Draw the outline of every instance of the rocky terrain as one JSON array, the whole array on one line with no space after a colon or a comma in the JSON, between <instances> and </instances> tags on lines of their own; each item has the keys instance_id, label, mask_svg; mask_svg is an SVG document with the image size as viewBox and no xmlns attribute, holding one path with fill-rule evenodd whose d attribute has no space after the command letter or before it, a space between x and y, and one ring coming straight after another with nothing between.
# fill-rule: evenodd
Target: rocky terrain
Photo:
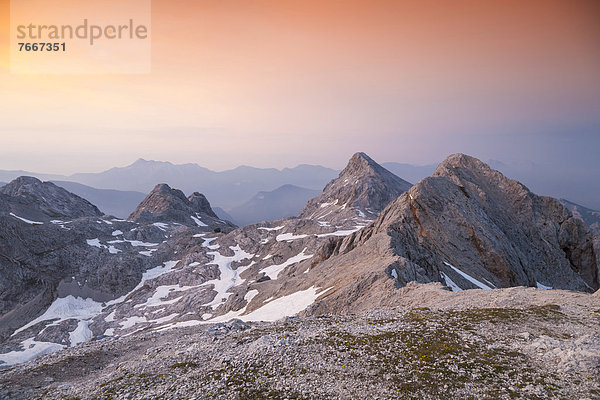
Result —
<instances>
[{"instance_id":1,"label":"rocky terrain","mask_svg":"<svg viewBox=\"0 0 600 400\"><path fill-rule=\"evenodd\" d=\"M0 193L0 325L0 354L21 348L25 360L42 352L87 340L91 335L87 327L88 321L102 302L113 300L134 289L148 276L148 271L171 259L180 239L211 230L209 223L216 223L214 216L203 225L195 223L187 226L176 223L151 222L144 224L103 215L90 203L51 183L25 177L18 179L3 187ZM196 211L206 206L205 200L198 201L193 199ZM222 220L217 226L233 228L228 222ZM29 340L25 346L21 338Z\"/></svg>"},{"instance_id":2,"label":"rocky terrain","mask_svg":"<svg viewBox=\"0 0 600 400\"><path fill-rule=\"evenodd\" d=\"M356 153L350 160L347 166L337 178L328 183L321 194L308 202L299 215L300 218L313 219L325 219L337 223L355 219L357 216L361 218L374 219L390 202L409 189L412 185L382 167L364 153Z\"/></svg>"},{"instance_id":3,"label":"rocky terrain","mask_svg":"<svg viewBox=\"0 0 600 400\"><path fill-rule=\"evenodd\" d=\"M188 197L185 196L183 192L177 189L173 189L166 184L158 184L138 206L128 218L128 220L140 223L176 223L191 226L196 226L210 230L215 230L227 232L232 230L237 226L227 221L221 220L214 212L205 196L200 193L195 192Z\"/></svg>"},{"instance_id":4,"label":"rocky terrain","mask_svg":"<svg viewBox=\"0 0 600 400\"><path fill-rule=\"evenodd\" d=\"M596 211L582 206L569 201L564 199L560 199L560 202L568 208L572 212L574 216L581 219L598 235L600 235L600 211Z\"/></svg>"},{"instance_id":5,"label":"rocky terrain","mask_svg":"<svg viewBox=\"0 0 600 400\"><path fill-rule=\"evenodd\" d=\"M435 394L422 385L428 375L441 378L449 395L497 398L526 393L531 399L575 390L572 379L593 376L597 363L597 295L599 258L598 238L585 223L555 199L538 196L476 159L460 154L448 157L431 176L412 186L359 152L350 159L347 167L295 217L240 227L218 218L203 195L195 193L188 197L165 184L157 185L126 221L103 215L82 199L48 183L22 179L0 189L0 253L0 368L9 368L2 374L6 396L120 397L134 383L142 388L128 397L169 397L169 390L231 398L230 387L257 387L257 382L271 382L255 393L236 388L238 397L355 397L372 387L382 399L399 390L422 399ZM567 352L589 344L585 368L577 364L572 375L549 369L541 375L522 367L514 379L506 378L469 349L498 356L498 365L542 365L545 358L520 348L516 331L530 333L523 340L545 336L542 344ZM253 353L261 336L274 339L288 325L293 332L304 332L296 346L289 347L291 358L277 352ZM435 352L431 360L415 360L413 337L437 333L423 345ZM272 374L285 362L310 372L307 382ZM360 360L389 360L397 360L386 367L390 372L372 375L357 366ZM451 342L461 361L455 366L445 365L448 380L440 369L451 354L442 349ZM82 383L83 372L70 372L75 364L96 375L88 384ZM197 379L203 388L176 384L176 377ZM343 364L349 375L333 373L340 357L357 365ZM593 398L595 387L585 382L577 392ZM23 366L18 364L59 350L63 351ZM254 381L238 381L250 371L259 374ZM295 315L302 317L268 325L263 323ZM371 312L381 316L381 324L371 324ZM224 353L241 364L222 363ZM321 355L313 370L307 367L315 361L311 354ZM477 368L470 370L468 358L475 357ZM174 351L154 358L146 355L162 351ZM323 385L317 378L324 375L333 377ZM415 371L422 361L427 375ZM53 379L41 383L34 376ZM401 371L394 364L411 366ZM222 368L235 365L234 372Z\"/></svg>"},{"instance_id":6,"label":"rocky terrain","mask_svg":"<svg viewBox=\"0 0 600 400\"><path fill-rule=\"evenodd\" d=\"M358 314L287 318L273 323L246 323L239 320L178 329L147 329L135 335L117 338L105 337L15 367L0 376L0 398L55 399L240 398L307 399L386 398L430 399L447 398L505 399L524 398L532 399L559 398L594 399L600 395L600 298L596 295L566 291L523 288L450 292L438 284L410 284L403 290L403 300L394 308L375 309Z\"/></svg>"}]
</instances>

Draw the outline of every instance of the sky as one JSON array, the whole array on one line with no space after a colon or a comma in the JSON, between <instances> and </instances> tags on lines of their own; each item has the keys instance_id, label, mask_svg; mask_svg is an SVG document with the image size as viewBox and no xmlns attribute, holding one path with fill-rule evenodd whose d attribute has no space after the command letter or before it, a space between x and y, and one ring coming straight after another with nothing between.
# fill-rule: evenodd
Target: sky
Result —
<instances>
[{"instance_id":1,"label":"sky","mask_svg":"<svg viewBox=\"0 0 600 400\"><path fill-rule=\"evenodd\" d=\"M217 171L242 165L283 168L306 162L341 169L353 152L364 151L379 162L434 163L457 151L484 158L517 163L535 162L568 171L599 170L597 153L600 148L600 2L595 0L456 0L452 1L356 0L152 0L152 61L150 74L106 74L74 75L11 74L9 67L9 0L0 0L0 168L55 173L93 172L126 165L141 157L178 163L194 162Z\"/></svg>"}]
</instances>

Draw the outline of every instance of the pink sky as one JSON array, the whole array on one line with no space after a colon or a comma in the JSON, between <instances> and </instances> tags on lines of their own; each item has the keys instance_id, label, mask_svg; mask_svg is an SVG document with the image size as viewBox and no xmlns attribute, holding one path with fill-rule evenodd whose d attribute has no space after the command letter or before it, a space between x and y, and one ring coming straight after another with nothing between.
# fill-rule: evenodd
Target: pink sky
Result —
<instances>
[{"instance_id":1,"label":"pink sky","mask_svg":"<svg viewBox=\"0 0 600 400\"><path fill-rule=\"evenodd\" d=\"M452 152L467 152L483 158L543 159L550 150L545 144L580 138L598 144L600 118L600 2L539 0L459 1L212 1L154 0L152 18L152 74L142 75L10 75L8 68L8 1L1 1L0 82L0 169L21 169L62 173L100 170L129 163L139 157L177 162L195 162L217 170L244 164L265 167L285 167L307 162L340 168L354 151L365 151L377 160L422 163L437 161ZM519 147L520 136L527 137L528 148Z\"/></svg>"}]
</instances>

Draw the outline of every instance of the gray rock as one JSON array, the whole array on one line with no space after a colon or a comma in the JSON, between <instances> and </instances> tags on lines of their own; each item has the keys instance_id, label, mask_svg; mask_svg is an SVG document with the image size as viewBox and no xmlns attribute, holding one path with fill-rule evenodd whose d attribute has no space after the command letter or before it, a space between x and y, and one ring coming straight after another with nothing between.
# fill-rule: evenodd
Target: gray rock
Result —
<instances>
[{"instance_id":1,"label":"gray rock","mask_svg":"<svg viewBox=\"0 0 600 400\"><path fill-rule=\"evenodd\" d=\"M340 173L339 177L329 182L320 195L309 201L299 215L300 218L306 218L339 224L354 220L361 221L375 218L387 205L401 194L409 189L412 185L382 167L364 153L355 153L344 170Z\"/></svg>"},{"instance_id":2,"label":"gray rock","mask_svg":"<svg viewBox=\"0 0 600 400\"><path fill-rule=\"evenodd\" d=\"M140 223L178 223L190 226L203 228L203 230L212 230L217 229L228 232L236 227L231 222L220 220L212 210L208 201L202 194L196 192L186 198L183 192L179 190L170 188L167 184L159 184L152 190L129 217L128 219Z\"/></svg>"}]
</instances>

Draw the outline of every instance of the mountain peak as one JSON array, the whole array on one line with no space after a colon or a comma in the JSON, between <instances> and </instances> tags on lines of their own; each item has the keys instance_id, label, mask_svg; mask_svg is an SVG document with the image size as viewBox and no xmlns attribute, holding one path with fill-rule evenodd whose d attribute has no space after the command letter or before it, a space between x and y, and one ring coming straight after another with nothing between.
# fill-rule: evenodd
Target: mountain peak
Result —
<instances>
[{"instance_id":1,"label":"mountain peak","mask_svg":"<svg viewBox=\"0 0 600 400\"><path fill-rule=\"evenodd\" d=\"M435 176L446 175L448 171L458 169L464 169L484 171L493 171L491 167L477 158L464 154L460 153L456 153L449 156L443 161L439 165L436 169L434 173Z\"/></svg>"},{"instance_id":2,"label":"mountain peak","mask_svg":"<svg viewBox=\"0 0 600 400\"><path fill-rule=\"evenodd\" d=\"M43 182L36 178L28 176L22 176L15 179L11 182L0 188L0 193L18 199L19 202L29 206L38 207L41 212L51 218L60 218L65 217L72 218L76 218L88 216L101 216L102 212L96 207L86 200L50 182Z\"/></svg>"},{"instance_id":3,"label":"mountain peak","mask_svg":"<svg viewBox=\"0 0 600 400\"><path fill-rule=\"evenodd\" d=\"M357 218L369 220L374 219L381 210L402 193L408 190L412 185L385 169L364 153L358 152L353 155L344 169L337 178L328 183L322 194L308 202L300 214L301 218L321 219L325 218L331 222L339 219L341 223L346 222L355 223Z\"/></svg>"},{"instance_id":4,"label":"mountain peak","mask_svg":"<svg viewBox=\"0 0 600 400\"><path fill-rule=\"evenodd\" d=\"M168 223L178 223L189 226L205 228L211 230L217 228L228 231L235 227L233 224L220 220L214 212L205 196L197 192L188 197L180 190L171 188L168 184L163 183L157 185L138 206L128 219L136 222L149 223L159 222Z\"/></svg>"},{"instance_id":5,"label":"mountain peak","mask_svg":"<svg viewBox=\"0 0 600 400\"><path fill-rule=\"evenodd\" d=\"M204 213L213 217L218 218L212 209L210 204L206 197L202 194L198 192L194 192L188 197L188 201L195 210L200 213Z\"/></svg>"},{"instance_id":6,"label":"mountain peak","mask_svg":"<svg viewBox=\"0 0 600 400\"><path fill-rule=\"evenodd\" d=\"M342 172L351 173L361 172L359 171L370 173L375 173L384 168L378 164L366 154L362 152L356 152L350 159L346 167Z\"/></svg>"}]
</instances>

